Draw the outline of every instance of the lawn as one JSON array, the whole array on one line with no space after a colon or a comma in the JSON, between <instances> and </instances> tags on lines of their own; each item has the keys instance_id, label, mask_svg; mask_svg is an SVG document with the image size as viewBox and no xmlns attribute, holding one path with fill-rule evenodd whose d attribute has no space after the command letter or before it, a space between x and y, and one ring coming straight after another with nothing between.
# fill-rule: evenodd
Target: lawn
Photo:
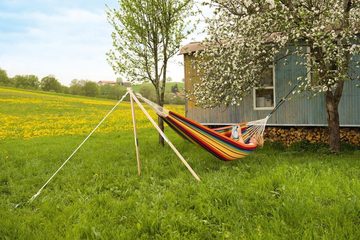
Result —
<instances>
[{"instance_id":1,"label":"lawn","mask_svg":"<svg viewBox=\"0 0 360 240\"><path fill-rule=\"evenodd\" d=\"M15 209L17 203L25 203L47 180L115 103L114 101L64 96L0 88L0 239L301 239L360 239L360 150L348 147L339 155L330 155L324 146L300 144L289 148L270 143L250 156L239 161L223 162L197 147L179 138L172 130L166 129L166 133L201 178L201 182L195 181L170 148L158 146L156 132L138 109L136 113L139 134L140 156L142 163L142 177L137 176L136 161L129 103L122 103L118 108L59 173L37 199L31 204L25 204ZM180 106L168 107L183 114L184 109Z\"/></svg>"}]
</instances>

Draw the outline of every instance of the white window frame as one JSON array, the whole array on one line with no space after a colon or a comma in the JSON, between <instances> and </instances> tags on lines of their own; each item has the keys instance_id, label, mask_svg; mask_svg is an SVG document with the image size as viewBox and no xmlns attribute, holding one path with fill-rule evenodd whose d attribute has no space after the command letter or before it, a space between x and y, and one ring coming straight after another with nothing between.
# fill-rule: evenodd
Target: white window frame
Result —
<instances>
[{"instance_id":1,"label":"white window frame","mask_svg":"<svg viewBox=\"0 0 360 240\"><path fill-rule=\"evenodd\" d=\"M276 104L275 86L276 85L275 82L276 78L275 71L275 65L270 65L267 67L272 68L273 72L273 86L265 87L254 87L253 90L253 106L254 110L273 110ZM258 89L273 89L273 97L274 103L272 107L257 107L256 104L256 90Z\"/></svg>"}]
</instances>

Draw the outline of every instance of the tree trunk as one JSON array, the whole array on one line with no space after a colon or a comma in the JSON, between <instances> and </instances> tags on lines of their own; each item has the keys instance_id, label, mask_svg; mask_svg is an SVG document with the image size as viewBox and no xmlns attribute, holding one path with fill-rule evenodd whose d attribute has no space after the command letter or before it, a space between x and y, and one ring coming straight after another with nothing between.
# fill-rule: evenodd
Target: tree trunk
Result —
<instances>
[{"instance_id":1,"label":"tree trunk","mask_svg":"<svg viewBox=\"0 0 360 240\"><path fill-rule=\"evenodd\" d=\"M163 107L164 103L164 99L161 97L161 93L160 95L158 88L156 92L157 96L157 104L162 107ZM164 132L165 130L164 126L164 122L162 118L158 116L158 125L160 129ZM163 137L159 134L158 141L160 145L164 146L164 141Z\"/></svg>"},{"instance_id":2,"label":"tree trunk","mask_svg":"<svg viewBox=\"0 0 360 240\"><path fill-rule=\"evenodd\" d=\"M338 107L342 94L344 85L344 81L339 81L335 87L334 91L328 90L326 93L326 103L327 115L329 131L329 142L330 150L334 153L340 152L340 125L339 118ZM344 0L343 2L344 12L344 16L342 26L344 28L349 28L349 13L353 4L352 0ZM344 72L347 73L350 60L350 53L345 51L344 60ZM339 45L341 44L341 40L338 40Z\"/></svg>"},{"instance_id":3,"label":"tree trunk","mask_svg":"<svg viewBox=\"0 0 360 240\"><path fill-rule=\"evenodd\" d=\"M335 153L338 153L340 150L340 133L339 120L338 107L335 102L334 99L333 95L331 92L327 92L326 95L326 103L327 117L329 132L329 142L330 150Z\"/></svg>"},{"instance_id":4,"label":"tree trunk","mask_svg":"<svg viewBox=\"0 0 360 240\"><path fill-rule=\"evenodd\" d=\"M336 153L340 152L340 127L339 116L338 107L342 94L344 82L340 81L336 87L335 91L330 91L332 90L327 91L325 95L326 99L326 103L327 117L329 132L329 145L331 152Z\"/></svg>"},{"instance_id":5,"label":"tree trunk","mask_svg":"<svg viewBox=\"0 0 360 240\"><path fill-rule=\"evenodd\" d=\"M158 117L158 125L160 129L164 132L165 131L164 126L164 122L162 118L160 117ZM159 144L163 146L164 146L164 140L160 134L159 135Z\"/></svg>"}]
</instances>

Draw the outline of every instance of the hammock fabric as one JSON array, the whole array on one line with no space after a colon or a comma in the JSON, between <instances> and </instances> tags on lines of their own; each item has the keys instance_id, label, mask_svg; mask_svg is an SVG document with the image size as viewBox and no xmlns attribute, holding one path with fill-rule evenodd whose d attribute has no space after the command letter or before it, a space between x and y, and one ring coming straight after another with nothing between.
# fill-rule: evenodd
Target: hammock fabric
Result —
<instances>
[{"instance_id":1,"label":"hammock fabric","mask_svg":"<svg viewBox=\"0 0 360 240\"><path fill-rule=\"evenodd\" d=\"M194 121L184 117L176 113L169 111L166 116L161 116L167 124L182 136L190 141L199 145L209 152L214 155L220 159L225 161L229 161L242 158L246 156L256 149L256 145L250 145L233 140L221 132L222 129L211 129L200 124ZM244 125L241 132L246 133L247 129Z\"/></svg>"},{"instance_id":2,"label":"hammock fabric","mask_svg":"<svg viewBox=\"0 0 360 240\"><path fill-rule=\"evenodd\" d=\"M234 140L230 137L232 125L216 129L212 129L202 125L200 123L184 117L174 112L169 111L153 102L143 97L139 93L137 96L155 110L158 115L173 129L184 138L200 146L218 158L225 161L229 161L245 157L255 150L256 146L252 144L248 144L253 136L258 141L262 140L266 123L269 117L255 121L240 124L241 128L242 136L244 143Z\"/></svg>"}]
</instances>

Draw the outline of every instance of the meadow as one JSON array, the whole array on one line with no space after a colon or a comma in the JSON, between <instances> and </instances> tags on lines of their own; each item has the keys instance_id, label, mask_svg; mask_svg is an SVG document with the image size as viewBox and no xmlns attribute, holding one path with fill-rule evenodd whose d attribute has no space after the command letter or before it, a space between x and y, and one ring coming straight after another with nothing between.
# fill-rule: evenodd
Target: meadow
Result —
<instances>
[{"instance_id":1,"label":"meadow","mask_svg":"<svg viewBox=\"0 0 360 240\"><path fill-rule=\"evenodd\" d=\"M137 170L130 107L128 102L121 103L117 109L49 184L32 204L26 203L113 106L116 101L79 97L75 97L5 88L0 89L0 239L360 239L360 152L358 148L346 146L341 154L333 155L328 152L326 146L299 144L289 148L271 142L248 157L238 161L222 162L203 150L178 137L171 129L165 128L168 136L201 178L201 182L196 182L168 146L162 147L157 144L157 133L138 108L136 112L142 171L142 175L137 177ZM184 114L183 106L170 106L171 110Z\"/></svg>"}]
</instances>

